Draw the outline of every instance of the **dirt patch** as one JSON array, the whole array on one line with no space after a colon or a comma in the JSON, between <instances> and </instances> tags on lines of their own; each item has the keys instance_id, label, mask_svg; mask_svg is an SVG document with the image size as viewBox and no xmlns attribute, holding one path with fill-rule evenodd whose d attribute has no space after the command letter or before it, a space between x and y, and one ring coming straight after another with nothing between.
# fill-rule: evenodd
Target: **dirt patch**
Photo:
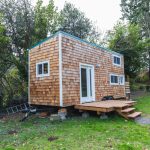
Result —
<instances>
[{"instance_id":1,"label":"dirt patch","mask_svg":"<svg viewBox=\"0 0 150 150\"><path fill-rule=\"evenodd\" d=\"M9 129L8 134L13 135L11 134L16 134L19 133L15 130L10 130Z\"/></svg>"},{"instance_id":2,"label":"dirt patch","mask_svg":"<svg viewBox=\"0 0 150 150\"><path fill-rule=\"evenodd\" d=\"M59 138L55 136L50 136L48 139L48 141L52 142L53 141L57 140Z\"/></svg>"},{"instance_id":3,"label":"dirt patch","mask_svg":"<svg viewBox=\"0 0 150 150\"><path fill-rule=\"evenodd\" d=\"M23 113L16 113L14 114L2 116L4 117L0 119L3 121L7 121L14 120L18 120L18 121L25 116L24 115Z\"/></svg>"}]
</instances>

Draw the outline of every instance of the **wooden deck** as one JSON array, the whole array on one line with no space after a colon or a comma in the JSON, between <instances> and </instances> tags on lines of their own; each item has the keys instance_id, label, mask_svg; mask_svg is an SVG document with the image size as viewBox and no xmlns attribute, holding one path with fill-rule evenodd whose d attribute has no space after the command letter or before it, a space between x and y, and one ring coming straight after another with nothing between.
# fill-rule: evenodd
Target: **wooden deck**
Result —
<instances>
[{"instance_id":1,"label":"wooden deck","mask_svg":"<svg viewBox=\"0 0 150 150\"><path fill-rule=\"evenodd\" d=\"M105 101L93 102L88 103L80 104L75 105L75 107L76 109L85 110L97 111L104 112L109 112L113 111L117 108L122 108L130 105L134 105L135 103L135 101L131 101L115 100L109 100Z\"/></svg>"},{"instance_id":2,"label":"wooden deck","mask_svg":"<svg viewBox=\"0 0 150 150\"><path fill-rule=\"evenodd\" d=\"M81 111L96 111L97 113L97 114L115 111L119 113L122 116L128 119L129 117L130 119L130 116L134 113L135 108L131 108L131 106L134 106L136 102L134 101L117 100L109 100L105 101L93 102L88 103L80 104L75 105L75 109L79 109ZM141 113L139 112L137 116L135 114L135 117L139 116Z\"/></svg>"}]
</instances>

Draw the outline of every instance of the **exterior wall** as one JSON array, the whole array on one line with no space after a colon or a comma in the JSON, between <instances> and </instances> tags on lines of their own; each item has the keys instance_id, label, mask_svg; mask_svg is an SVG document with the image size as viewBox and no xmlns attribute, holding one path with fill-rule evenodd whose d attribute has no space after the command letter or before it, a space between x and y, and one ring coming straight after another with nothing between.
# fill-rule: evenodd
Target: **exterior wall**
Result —
<instances>
[{"instance_id":1,"label":"exterior wall","mask_svg":"<svg viewBox=\"0 0 150 150\"><path fill-rule=\"evenodd\" d=\"M58 36L56 36L52 38L35 47L30 50L29 51L29 82L30 80L29 87L29 94L30 92L29 99L29 103L31 104L44 105L59 106L60 103L59 98L59 41ZM43 61L49 61L50 71L50 75L46 77L36 77L36 63L41 62Z\"/></svg>"},{"instance_id":2,"label":"exterior wall","mask_svg":"<svg viewBox=\"0 0 150 150\"><path fill-rule=\"evenodd\" d=\"M95 79L95 98L97 101L102 99L102 97L110 95L121 97L125 96L125 86L123 85L110 85L110 74L113 73L123 75L124 73L124 65L123 56L121 55L122 64L121 67L114 66L112 60L112 56L114 55L110 52L95 47L91 45L73 38L66 35L62 35L62 79L63 99L63 106L67 106L76 104L80 103L80 63L92 65L94 65ZM96 64L100 64L100 67L96 68Z\"/></svg>"}]
</instances>

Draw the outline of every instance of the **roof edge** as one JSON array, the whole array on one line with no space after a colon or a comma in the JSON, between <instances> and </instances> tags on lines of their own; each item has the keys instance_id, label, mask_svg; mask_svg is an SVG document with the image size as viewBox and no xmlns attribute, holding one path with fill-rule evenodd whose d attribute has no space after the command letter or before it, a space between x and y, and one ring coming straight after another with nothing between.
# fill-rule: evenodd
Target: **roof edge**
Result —
<instances>
[{"instance_id":1,"label":"roof edge","mask_svg":"<svg viewBox=\"0 0 150 150\"><path fill-rule=\"evenodd\" d=\"M89 42L86 40L80 38L76 36L70 34L63 31L58 31L64 35L71 37L81 42L83 42L95 47L100 48L98 49L104 50L108 52L109 52L123 56L123 54L119 53L108 48L103 47L97 44Z\"/></svg>"},{"instance_id":2,"label":"roof edge","mask_svg":"<svg viewBox=\"0 0 150 150\"><path fill-rule=\"evenodd\" d=\"M57 31L56 33L40 41L35 44L30 48L27 50L31 50L31 49L36 47L37 46L38 46L50 39L55 37L56 36L60 33L67 36L72 37L72 38L77 40L81 42L83 42L95 47L100 49L103 50L107 51L108 52L123 56L123 54L116 52L108 48L103 47L97 44L88 42L88 41L75 36L70 34L63 31Z\"/></svg>"},{"instance_id":3,"label":"roof edge","mask_svg":"<svg viewBox=\"0 0 150 150\"><path fill-rule=\"evenodd\" d=\"M58 35L61 31L59 31L54 34L50 36L49 36L46 38L38 42L29 48L27 49L30 50L36 47L37 46L38 46L50 39L53 38Z\"/></svg>"}]
</instances>

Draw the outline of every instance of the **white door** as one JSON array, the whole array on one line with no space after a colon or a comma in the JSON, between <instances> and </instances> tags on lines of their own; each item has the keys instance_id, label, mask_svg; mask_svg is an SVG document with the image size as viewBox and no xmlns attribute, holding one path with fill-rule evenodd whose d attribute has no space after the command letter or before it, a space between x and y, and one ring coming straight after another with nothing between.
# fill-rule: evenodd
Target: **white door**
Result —
<instances>
[{"instance_id":1,"label":"white door","mask_svg":"<svg viewBox=\"0 0 150 150\"><path fill-rule=\"evenodd\" d=\"M80 65L80 95L81 103L89 102L94 101L95 101L95 94L94 79L94 66L90 65Z\"/></svg>"}]
</instances>

